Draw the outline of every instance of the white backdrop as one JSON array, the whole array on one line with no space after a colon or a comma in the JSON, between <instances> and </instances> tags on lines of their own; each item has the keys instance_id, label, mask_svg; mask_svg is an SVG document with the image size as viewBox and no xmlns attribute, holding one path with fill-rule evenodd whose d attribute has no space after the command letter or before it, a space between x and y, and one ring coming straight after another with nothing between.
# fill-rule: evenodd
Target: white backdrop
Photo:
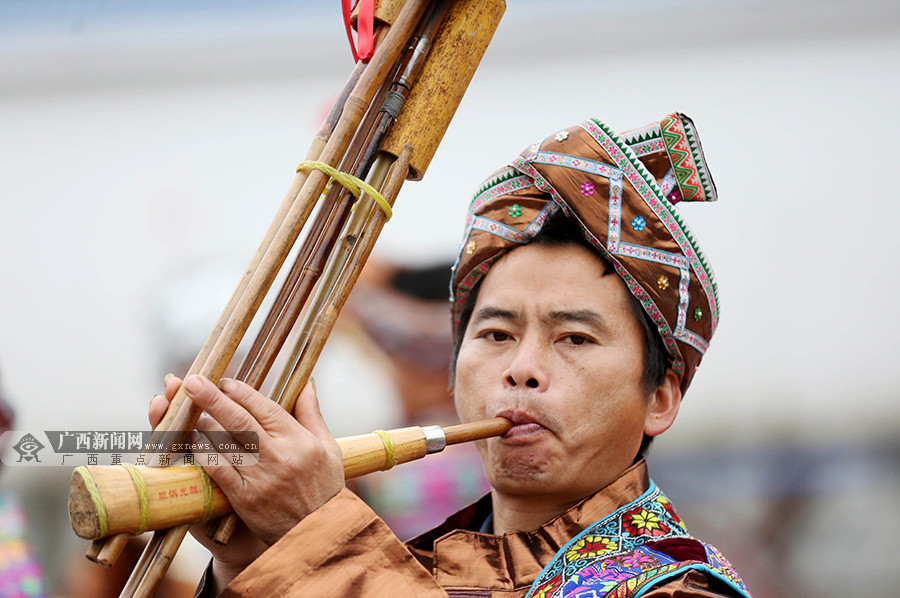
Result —
<instances>
[{"instance_id":1,"label":"white backdrop","mask_svg":"<svg viewBox=\"0 0 900 598\"><path fill-rule=\"evenodd\" d=\"M898 295L896 158L900 9L893 2L719 2L642 2L569 3L550 9L529 1L510 9L424 181L406 186L380 250L388 258L433 260L455 252L469 196L481 179L533 141L592 115L621 130L648 123L677 108L695 118L719 192L719 203L681 207L717 272L723 306L721 325L668 441L674 446L722 441L762 444L784 437L890 439L900 428L894 365L897 325L890 309ZM0 375L20 414L18 429L143 429L147 399L161 386L160 342L172 342L169 352L196 351L208 327L193 341L169 336L179 316L159 316L180 297L211 324L269 222L331 99L352 67L336 11L305 20L297 9L277 17L263 13L242 19L230 14L94 22L61 32L50 26L3 36L0 53ZM190 287L194 267L216 258L226 285L201 277ZM345 409L340 384L320 390L333 420ZM3 483L40 486L37 476L17 469ZM378 408L377 391L367 405Z\"/></svg>"}]
</instances>

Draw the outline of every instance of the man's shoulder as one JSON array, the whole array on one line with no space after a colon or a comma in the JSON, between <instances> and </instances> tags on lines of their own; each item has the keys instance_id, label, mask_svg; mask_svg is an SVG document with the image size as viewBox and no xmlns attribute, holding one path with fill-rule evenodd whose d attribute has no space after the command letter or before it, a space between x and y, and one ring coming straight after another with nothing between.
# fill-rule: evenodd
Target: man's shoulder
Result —
<instances>
[{"instance_id":1,"label":"man's shoulder","mask_svg":"<svg viewBox=\"0 0 900 598\"><path fill-rule=\"evenodd\" d=\"M709 574L698 570L688 570L677 576L653 586L641 594L642 598L671 598L675 597L684 598L720 598L724 597L733 598L739 595L732 586Z\"/></svg>"}]
</instances>

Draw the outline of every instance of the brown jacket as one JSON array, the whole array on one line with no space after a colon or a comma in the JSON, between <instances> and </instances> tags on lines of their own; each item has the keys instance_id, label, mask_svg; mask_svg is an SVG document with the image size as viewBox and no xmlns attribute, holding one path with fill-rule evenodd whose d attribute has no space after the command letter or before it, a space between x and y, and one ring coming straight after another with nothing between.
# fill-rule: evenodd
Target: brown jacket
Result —
<instances>
[{"instance_id":1,"label":"brown jacket","mask_svg":"<svg viewBox=\"0 0 900 598\"><path fill-rule=\"evenodd\" d=\"M566 542L586 527L639 497L648 487L649 481L645 462L640 462L625 472L618 480L533 532L514 532L498 536L468 530L477 528L491 507L488 497L450 517L443 525L404 544L398 539L375 513L350 491L344 490L301 522L232 581L222 595L235 596L315 598L357 596L393 598L397 596L475 598L521 598L543 568ZM691 571L643 594L648 598L732 596L723 584L697 571Z\"/></svg>"}]
</instances>

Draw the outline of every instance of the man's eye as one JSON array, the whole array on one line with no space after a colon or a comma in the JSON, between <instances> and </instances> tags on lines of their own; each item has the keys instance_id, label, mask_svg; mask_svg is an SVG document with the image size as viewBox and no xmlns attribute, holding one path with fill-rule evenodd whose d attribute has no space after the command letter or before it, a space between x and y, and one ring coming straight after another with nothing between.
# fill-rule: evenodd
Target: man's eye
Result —
<instances>
[{"instance_id":1,"label":"man's eye","mask_svg":"<svg viewBox=\"0 0 900 598\"><path fill-rule=\"evenodd\" d=\"M578 346L585 344L589 342L588 338L584 336L576 334L571 334L566 336L564 340L569 344Z\"/></svg>"},{"instance_id":2,"label":"man's eye","mask_svg":"<svg viewBox=\"0 0 900 598\"><path fill-rule=\"evenodd\" d=\"M509 334L501 331L491 331L484 336L489 340L496 342L500 342L508 340L511 338Z\"/></svg>"}]
</instances>

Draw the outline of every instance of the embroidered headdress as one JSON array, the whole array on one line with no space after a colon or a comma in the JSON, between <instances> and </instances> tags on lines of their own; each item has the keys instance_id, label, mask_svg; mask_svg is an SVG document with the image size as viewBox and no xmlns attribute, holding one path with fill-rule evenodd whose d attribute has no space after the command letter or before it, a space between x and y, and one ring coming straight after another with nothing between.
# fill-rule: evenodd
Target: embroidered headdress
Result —
<instances>
[{"instance_id":1,"label":"embroidered headdress","mask_svg":"<svg viewBox=\"0 0 900 598\"><path fill-rule=\"evenodd\" d=\"M713 271L673 204L683 201L714 201L717 195L692 120L679 112L646 127L618 134L596 119L558 132L527 148L510 166L493 174L480 188L472 201L458 260L454 266L451 294L454 321L458 326L461 311L471 290L497 259L516 246L528 243L555 212L561 210L579 226L587 240L609 261L655 323L667 349L672 369L681 377L681 388L685 391L718 323L718 300Z\"/></svg>"}]
</instances>

